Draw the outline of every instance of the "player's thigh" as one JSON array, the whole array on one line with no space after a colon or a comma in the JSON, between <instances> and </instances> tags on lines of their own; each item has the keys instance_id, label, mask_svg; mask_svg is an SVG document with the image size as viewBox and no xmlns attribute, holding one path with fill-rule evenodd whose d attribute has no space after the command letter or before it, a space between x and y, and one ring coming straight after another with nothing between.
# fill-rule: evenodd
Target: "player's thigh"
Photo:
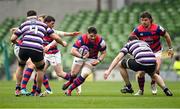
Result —
<instances>
[{"instance_id":1,"label":"player's thigh","mask_svg":"<svg viewBox=\"0 0 180 109\"><path fill-rule=\"evenodd\" d=\"M84 78L88 77L92 72L92 69L94 69L90 66L86 64L87 65L84 65L81 72L81 76Z\"/></svg>"},{"instance_id":2,"label":"player's thigh","mask_svg":"<svg viewBox=\"0 0 180 109\"><path fill-rule=\"evenodd\" d=\"M31 60L30 58L29 58L26 63L27 67L33 69L35 68L35 66Z\"/></svg>"},{"instance_id":3,"label":"player's thigh","mask_svg":"<svg viewBox=\"0 0 180 109\"><path fill-rule=\"evenodd\" d=\"M162 51L159 51L155 53L157 66L157 71L161 70L160 69L161 64L162 60L161 62L162 55Z\"/></svg>"},{"instance_id":4,"label":"player's thigh","mask_svg":"<svg viewBox=\"0 0 180 109\"><path fill-rule=\"evenodd\" d=\"M44 65L45 65L43 52L39 52L37 51L31 50L31 55L30 56L31 60L36 67L37 70L44 70Z\"/></svg>"},{"instance_id":5,"label":"player's thigh","mask_svg":"<svg viewBox=\"0 0 180 109\"><path fill-rule=\"evenodd\" d=\"M80 58L75 57L73 61L73 63L71 69L71 74L75 74L75 75L79 73L81 69L84 64L84 60Z\"/></svg>"},{"instance_id":6,"label":"player's thigh","mask_svg":"<svg viewBox=\"0 0 180 109\"><path fill-rule=\"evenodd\" d=\"M63 68L61 64L59 63L54 66L53 67L56 73L61 74L63 74Z\"/></svg>"}]
</instances>

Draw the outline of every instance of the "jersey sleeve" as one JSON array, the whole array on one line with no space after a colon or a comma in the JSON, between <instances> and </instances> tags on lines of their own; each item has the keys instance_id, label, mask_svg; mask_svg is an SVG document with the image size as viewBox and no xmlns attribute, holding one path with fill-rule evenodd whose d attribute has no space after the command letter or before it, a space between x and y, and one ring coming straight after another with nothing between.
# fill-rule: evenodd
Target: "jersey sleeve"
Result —
<instances>
[{"instance_id":1,"label":"jersey sleeve","mask_svg":"<svg viewBox=\"0 0 180 109\"><path fill-rule=\"evenodd\" d=\"M99 45L100 45L100 49L98 50L102 51L105 51L106 49L106 44L105 40L102 39Z\"/></svg>"},{"instance_id":2,"label":"jersey sleeve","mask_svg":"<svg viewBox=\"0 0 180 109\"><path fill-rule=\"evenodd\" d=\"M15 32L14 34L18 36L21 36L22 34L21 25Z\"/></svg>"},{"instance_id":3,"label":"jersey sleeve","mask_svg":"<svg viewBox=\"0 0 180 109\"><path fill-rule=\"evenodd\" d=\"M158 27L157 32L158 32L160 36L164 36L166 32L166 31L162 26L158 25Z\"/></svg>"},{"instance_id":4,"label":"jersey sleeve","mask_svg":"<svg viewBox=\"0 0 180 109\"><path fill-rule=\"evenodd\" d=\"M47 28L47 36L50 36L53 32L54 34L54 30L50 28Z\"/></svg>"},{"instance_id":5,"label":"jersey sleeve","mask_svg":"<svg viewBox=\"0 0 180 109\"><path fill-rule=\"evenodd\" d=\"M83 42L82 36L80 36L75 42L73 45L73 47L78 48L80 48Z\"/></svg>"},{"instance_id":6,"label":"jersey sleeve","mask_svg":"<svg viewBox=\"0 0 180 109\"><path fill-rule=\"evenodd\" d=\"M125 56L128 52L128 44L123 45L125 46L119 51L122 52L123 52Z\"/></svg>"},{"instance_id":7,"label":"jersey sleeve","mask_svg":"<svg viewBox=\"0 0 180 109\"><path fill-rule=\"evenodd\" d=\"M130 34L130 36L138 36L138 29L136 27Z\"/></svg>"}]
</instances>

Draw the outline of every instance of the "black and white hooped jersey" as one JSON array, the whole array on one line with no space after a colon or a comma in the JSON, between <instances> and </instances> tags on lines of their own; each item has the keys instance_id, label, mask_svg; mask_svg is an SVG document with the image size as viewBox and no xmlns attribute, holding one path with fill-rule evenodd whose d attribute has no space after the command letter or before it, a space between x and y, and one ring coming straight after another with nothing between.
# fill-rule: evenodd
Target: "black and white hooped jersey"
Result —
<instances>
[{"instance_id":1,"label":"black and white hooped jersey","mask_svg":"<svg viewBox=\"0 0 180 109\"><path fill-rule=\"evenodd\" d=\"M156 61L155 55L147 43L143 41L139 40L134 40L132 41L131 41L126 44L125 45L120 51L124 53L126 55L128 53L132 55L135 59L137 63L144 65L153 65L157 62Z\"/></svg>"}]
</instances>

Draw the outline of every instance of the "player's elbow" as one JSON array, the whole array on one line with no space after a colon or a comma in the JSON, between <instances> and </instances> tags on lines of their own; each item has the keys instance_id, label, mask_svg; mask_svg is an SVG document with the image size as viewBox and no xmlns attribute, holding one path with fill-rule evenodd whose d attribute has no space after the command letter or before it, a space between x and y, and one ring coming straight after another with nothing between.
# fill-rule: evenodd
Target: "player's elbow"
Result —
<instances>
[{"instance_id":1,"label":"player's elbow","mask_svg":"<svg viewBox=\"0 0 180 109\"><path fill-rule=\"evenodd\" d=\"M16 38L16 34L15 36L14 33L10 39L11 42L15 42Z\"/></svg>"}]
</instances>

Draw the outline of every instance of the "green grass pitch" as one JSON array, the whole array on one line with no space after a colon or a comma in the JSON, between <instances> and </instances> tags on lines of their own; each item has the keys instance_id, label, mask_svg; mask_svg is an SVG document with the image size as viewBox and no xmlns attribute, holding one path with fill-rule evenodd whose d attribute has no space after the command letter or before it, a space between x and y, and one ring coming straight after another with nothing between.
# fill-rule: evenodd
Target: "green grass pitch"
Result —
<instances>
[{"instance_id":1,"label":"green grass pitch","mask_svg":"<svg viewBox=\"0 0 180 109\"><path fill-rule=\"evenodd\" d=\"M169 97L165 96L165 95L159 87L158 88L158 95L152 95L150 89L150 83L146 81L145 88L145 92L143 96L136 96L129 94L121 94L120 92L120 88L122 88L124 83L122 82L109 82L105 81L99 82L96 81L92 82L85 82L82 87L82 95L78 96L76 96L75 90L72 95L73 96L65 96L61 88L63 81L53 80L55 81L50 81L50 84L53 91L53 94L45 97L39 97L25 96L15 97L14 94L15 85L15 81L0 81L0 108L70 108L95 108L111 108L109 109L116 108L180 108L180 82L166 82L167 86L170 88L174 95L175 96ZM136 93L137 87L137 82L132 82L133 88ZM29 90L31 88L32 82L31 81L28 85Z\"/></svg>"}]
</instances>

